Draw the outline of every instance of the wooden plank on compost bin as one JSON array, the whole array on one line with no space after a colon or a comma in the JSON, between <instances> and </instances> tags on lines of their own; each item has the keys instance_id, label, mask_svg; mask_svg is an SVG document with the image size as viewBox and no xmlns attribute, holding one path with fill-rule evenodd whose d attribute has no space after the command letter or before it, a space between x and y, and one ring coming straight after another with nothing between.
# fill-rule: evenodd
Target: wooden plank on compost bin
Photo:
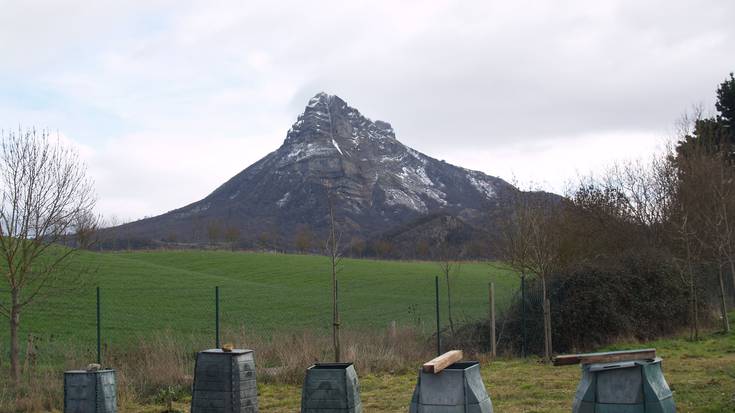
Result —
<instances>
[{"instance_id":1,"label":"wooden plank on compost bin","mask_svg":"<svg viewBox=\"0 0 735 413\"><path fill-rule=\"evenodd\" d=\"M626 361L655 359L656 355L656 348L646 349L623 351L596 353L577 354L557 356L553 359L553 364L557 366L576 364L606 363Z\"/></svg>"},{"instance_id":2,"label":"wooden plank on compost bin","mask_svg":"<svg viewBox=\"0 0 735 413\"><path fill-rule=\"evenodd\" d=\"M461 360L463 356L462 350L451 350L423 364L423 371L427 373L431 373L436 374L438 373L447 367Z\"/></svg>"}]
</instances>

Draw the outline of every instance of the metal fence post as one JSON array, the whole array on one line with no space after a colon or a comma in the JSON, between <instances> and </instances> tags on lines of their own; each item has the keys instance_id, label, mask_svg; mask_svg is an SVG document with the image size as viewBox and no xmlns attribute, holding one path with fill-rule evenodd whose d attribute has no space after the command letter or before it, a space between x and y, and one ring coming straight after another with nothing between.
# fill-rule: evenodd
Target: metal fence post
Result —
<instances>
[{"instance_id":1,"label":"metal fence post","mask_svg":"<svg viewBox=\"0 0 735 413\"><path fill-rule=\"evenodd\" d=\"M215 348L221 348L220 341L220 291L219 286L215 286L215 336L216 334L215 343L216 344Z\"/></svg>"},{"instance_id":2,"label":"metal fence post","mask_svg":"<svg viewBox=\"0 0 735 413\"><path fill-rule=\"evenodd\" d=\"M98 285L96 288L96 328L97 350L97 364L101 364L101 313L100 292L100 288Z\"/></svg>"},{"instance_id":3,"label":"metal fence post","mask_svg":"<svg viewBox=\"0 0 735 413\"><path fill-rule=\"evenodd\" d=\"M436 303L436 322L437 344L437 356L441 354L441 349L440 326L440 315L439 292L439 278L437 275L435 278L435 293Z\"/></svg>"},{"instance_id":4,"label":"metal fence post","mask_svg":"<svg viewBox=\"0 0 735 413\"><path fill-rule=\"evenodd\" d=\"M491 354L493 358L496 358L497 353L496 348L496 342L495 307L495 295L494 282L489 282L489 295L490 327L491 335L490 339L491 343Z\"/></svg>"}]
</instances>

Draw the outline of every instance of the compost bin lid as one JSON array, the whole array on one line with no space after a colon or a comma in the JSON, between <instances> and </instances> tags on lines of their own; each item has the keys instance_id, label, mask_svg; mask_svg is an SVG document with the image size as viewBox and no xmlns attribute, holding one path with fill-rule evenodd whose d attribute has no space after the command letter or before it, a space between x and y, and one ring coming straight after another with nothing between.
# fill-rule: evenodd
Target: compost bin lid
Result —
<instances>
[{"instance_id":1,"label":"compost bin lid","mask_svg":"<svg viewBox=\"0 0 735 413\"><path fill-rule=\"evenodd\" d=\"M461 361L452 364L445 368L443 369L446 370L463 370L480 364L479 363L478 361Z\"/></svg>"},{"instance_id":2,"label":"compost bin lid","mask_svg":"<svg viewBox=\"0 0 735 413\"><path fill-rule=\"evenodd\" d=\"M659 363L663 360L659 357L654 358L656 359L648 359L636 360L621 362L599 363L593 363L582 366L592 372L618 369L635 367L640 366L651 364Z\"/></svg>"},{"instance_id":3,"label":"compost bin lid","mask_svg":"<svg viewBox=\"0 0 735 413\"><path fill-rule=\"evenodd\" d=\"M70 370L64 371L64 374L81 374L100 373L113 372L116 370L107 368L106 369L92 370L85 370L81 369L77 370Z\"/></svg>"},{"instance_id":4,"label":"compost bin lid","mask_svg":"<svg viewBox=\"0 0 735 413\"><path fill-rule=\"evenodd\" d=\"M232 354L239 355L253 352L253 350L247 349L234 349L230 351L225 351L221 349L208 349L200 352L200 353L215 354L220 354L225 355Z\"/></svg>"},{"instance_id":5,"label":"compost bin lid","mask_svg":"<svg viewBox=\"0 0 735 413\"><path fill-rule=\"evenodd\" d=\"M354 364L350 362L344 363L338 363L332 362L334 363L316 363L310 367L308 368L311 369L346 369Z\"/></svg>"}]
</instances>

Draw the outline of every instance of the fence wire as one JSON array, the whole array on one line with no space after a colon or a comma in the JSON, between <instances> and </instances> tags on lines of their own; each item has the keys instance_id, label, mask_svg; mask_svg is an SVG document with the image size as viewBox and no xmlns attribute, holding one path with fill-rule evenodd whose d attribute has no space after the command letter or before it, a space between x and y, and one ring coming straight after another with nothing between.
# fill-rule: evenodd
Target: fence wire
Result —
<instances>
[{"instance_id":1,"label":"fence wire","mask_svg":"<svg viewBox=\"0 0 735 413\"><path fill-rule=\"evenodd\" d=\"M168 280L158 285L141 286L124 282L106 282L100 285L101 342L102 350L139 345L142 341L163 337L174 341L187 339L215 345L216 319L215 287L219 287L219 311L220 335L223 343L231 339L252 336L265 337L306 332L313 334L330 334L332 326L332 302L331 277L325 273L299 274L273 275L284 279L270 279L265 275L224 278L216 283L177 284ZM436 332L436 304L435 277L430 275L412 275L408 282L398 274L373 277L353 276L346 271L339 275L339 323L342 332L384 332L394 329L411 329L429 340ZM97 337L96 286L88 285L69 294L51 295L29 307L23 314L20 332L22 352L26 351L26 340L33 340L33 345L41 349L62 348L75 345L92 354L96 351ZM450 297L447 291L447 279L439 278L440 329L447 330L451 322L455 326L486 320L489 313L488 292L489 280L495 279L497 310L500 315L517 293L518 278L508 275L490 277L486 277L449 276ZM7 353L8 329L3 327L0 331L0 351ZM7 292L0 290L0 300L6 300Z\"/></svg>"}]
</instances>

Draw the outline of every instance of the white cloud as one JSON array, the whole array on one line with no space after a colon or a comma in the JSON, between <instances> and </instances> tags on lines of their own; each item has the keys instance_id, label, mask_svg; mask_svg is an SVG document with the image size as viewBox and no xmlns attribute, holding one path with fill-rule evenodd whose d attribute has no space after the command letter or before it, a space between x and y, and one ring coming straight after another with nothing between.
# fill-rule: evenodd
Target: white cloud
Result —
<instances>
[{"instance_id":1,"label":"white cloud","mask_svg":"<svg viewBox=\"0 0 735 413\"><path fill-rule=\"evenodd\" d=\"M156 214L194 201L277 146L310 96L321 90L338 94L371 118L391 121L400 140L430 155L508 179L512 173L524 180L546 181L554 190L565 180L615 158L644 155L652 150L652 142L692 103L712 104L716 86L735 66L735 28L731 21L735 8L733 1L540 1L473 2L429 1L311 2L225 1L211 2L156 0L147 2L23 1L0 0L0 128L35 125L59 131L93 150L88 160L98 187L102 212L128 218Z\"/></svg>"},{"instance_id":2,"label":"white cloud","mask_svg":"<svg viewBox=\"0 0 735 413\"><path fill-rule=\"evenodd\" d=\"M225 181L272 150L266 139L248 141L237 138L211 138L168 136L162 133L134 134L112 140L85 156L91 174L95 179L100 199L99 206L106 216L114 216L126 220L155 215L180 207L204 197Z\"/></svg>"},{"instance_id":3,"label":"white cloud","mask_svg":"<svg viewBox=\"0 0 735 413\"><path fill-rule=\"evenodd\" d=\"M630 131L613 131L609 132L587 134L576 136L564 136L526 142L522 138L512 144L495 149L481 149L469 154L465 151L454 149L444 151L448 162L462 162L465 167L500 176L510 181L515 181L521 188L543 188L560 194L564 193L568 185L582 176L603 174L608 167L617 162L637 159L646 160L651 154L660 153L664 150L666 139L664 134Z\"/></svg>"}]
</instances>

